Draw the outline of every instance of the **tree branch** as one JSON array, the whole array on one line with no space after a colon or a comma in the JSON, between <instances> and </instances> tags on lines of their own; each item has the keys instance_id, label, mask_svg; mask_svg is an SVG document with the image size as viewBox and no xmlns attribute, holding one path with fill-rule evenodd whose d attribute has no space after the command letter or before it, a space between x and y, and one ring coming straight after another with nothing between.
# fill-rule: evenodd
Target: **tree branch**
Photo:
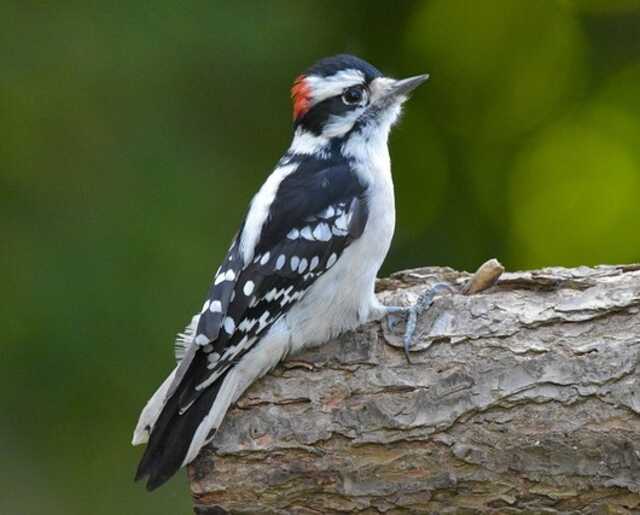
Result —
<instances>
[{"instance_id":1,"label":"tree branch","mask_svg":"<svg viewBox=\"0 0 640 515\"><path fill-rule=\"evenodd\" d=\"M371 324L283 364L273 373L254 385L227 417L212 445L189 468L196 513L298 514L355 513L365 514L428 513L581 513L639 513L640 502L640 265L566 268L504 274L493 288L473 295L442 295L418 321L411 365L403 357L400 338L385 343L379 323ZM379 294L386 304L412 303L427 286L443 281L461 291L471 275L446 268L424 268L397 273L379 282Z\"/></svg>"}]
</instances>

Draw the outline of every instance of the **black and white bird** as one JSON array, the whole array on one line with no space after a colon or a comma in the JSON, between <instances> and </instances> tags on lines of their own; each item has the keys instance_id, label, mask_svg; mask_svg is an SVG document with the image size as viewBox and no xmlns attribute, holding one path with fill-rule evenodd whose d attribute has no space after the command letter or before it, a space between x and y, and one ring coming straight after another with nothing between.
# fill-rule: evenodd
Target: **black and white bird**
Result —
<instances>
[{"instance_id":1,"label":"black and white bird","mask_svg":"<svg viewBox=\"0 0 640 515\"><path fill-rule=\"evenodd\" d=\"M292 88L294 127L292 144L254 197L220 268L215 274L203 306L176 341L177 366L146 404L133 435L133 445L148 443L137 471L136 479L148 478L147 487L150 491L167 481L179 468L191 462L214 436L229 408L251 384L274 368L283 359L307 346L319 344L360 325L403 309L382 305L373 293L376 276L390 247L395 225L395 204L388 143L389 130L397 120L408 94L429 77L425 74L398 81L384 76L372 65L352 55L339 55L320 60L296 79Z\"/></svg>"}]
</instances>

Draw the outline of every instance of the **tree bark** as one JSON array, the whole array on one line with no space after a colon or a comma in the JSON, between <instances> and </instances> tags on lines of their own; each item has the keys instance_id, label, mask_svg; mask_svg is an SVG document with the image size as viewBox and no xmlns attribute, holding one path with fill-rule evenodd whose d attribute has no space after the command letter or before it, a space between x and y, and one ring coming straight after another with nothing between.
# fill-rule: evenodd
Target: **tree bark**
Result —
<instances>
[{"instance_id":1,"label":"tree bark","mask_svg":"<svg viewBox=\"0 0 640 515\"><path fill-rule=\"evenodd\" d=\"M290 514L357 513L361 514L452 513L534 514L640 513L640 265L564 268L504 274L494 287L473 295L455 293L438 297L430 309L419 318L410 365L400 350L387 342L379 323L372 323L323 346L297 356L254 385L229 413L214 441L189 468L195 513ZM379 295L386 304L410 303L429 285L445 281L461 292L470 275L445 268L426 268L400 272L379 282Z\"/></svg>"}]
</instances>

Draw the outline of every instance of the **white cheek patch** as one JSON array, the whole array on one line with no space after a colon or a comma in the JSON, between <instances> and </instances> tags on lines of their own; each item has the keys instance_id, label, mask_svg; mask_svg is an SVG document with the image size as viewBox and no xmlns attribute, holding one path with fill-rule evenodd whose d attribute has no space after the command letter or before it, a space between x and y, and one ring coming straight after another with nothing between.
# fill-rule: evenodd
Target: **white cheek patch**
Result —
<instances>
[{"instance_id":1,"label":"white cheek patch","mask_svg":"<svg viewBox=\"0 0 640 515\"><path fill-rule=\"evenodd\" d=\"M365 81L365 77L362 71L355 69L349 69L340 71L333 75L328 77L310 76L306 77L305 80L311 91L311 105L314 105L328 98L339 95L346 89L357 84L363 84Z\"/></svg>"}]
</instances>

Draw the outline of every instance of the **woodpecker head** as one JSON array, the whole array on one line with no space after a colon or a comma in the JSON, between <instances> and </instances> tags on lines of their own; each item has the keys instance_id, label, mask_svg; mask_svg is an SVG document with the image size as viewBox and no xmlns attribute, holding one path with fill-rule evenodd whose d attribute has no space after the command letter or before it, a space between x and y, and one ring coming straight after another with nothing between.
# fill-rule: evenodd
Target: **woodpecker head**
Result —
<instances>
[{"instance_id":1,"label":"woodpecker head","mask_svg":"<svg viewBox=\"0 0 640 515\"><path fill-rule=\"evenodd\" d=\"M354 56L342 54L318 61L295 80L291 92L293 103L293 111L295 138L330 140L336 138L348 138L351 133L377 133L386 137L391 127L400 114L402 104L406 101L410 92L428 79L428 75L421 75L401 80L384 77L380 71L370 64Z\"/></svg>"}]
</instances>

